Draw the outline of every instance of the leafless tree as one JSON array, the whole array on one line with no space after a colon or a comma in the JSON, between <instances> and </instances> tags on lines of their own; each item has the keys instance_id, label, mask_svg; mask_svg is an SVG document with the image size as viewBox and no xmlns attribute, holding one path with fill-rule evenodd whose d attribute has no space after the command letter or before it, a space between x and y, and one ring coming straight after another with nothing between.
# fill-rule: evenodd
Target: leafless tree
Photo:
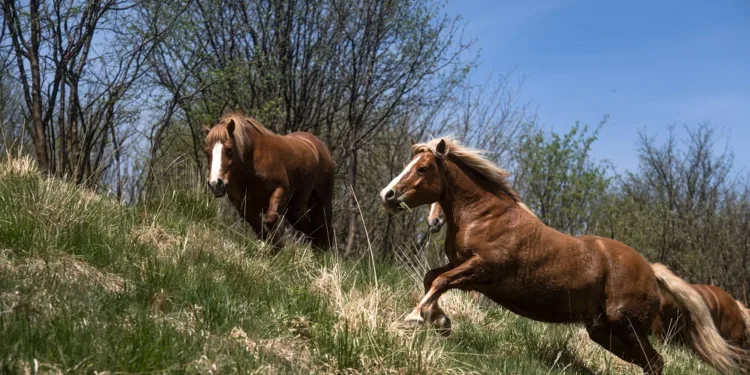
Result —
<instances>
[{"instance_id":1,"label":"leafless tree","mask_svg":"<svg viewBox=\"0 0 750 375\"><path fill-rule=\"evenodd\" d=\"M135 14L143 10L145 3L122 0L90 1L45 1L33 0L26 3L4 0L2 9L15 60L15 69L22 91L35 152L40 166L47 173L69 178L78 183L88 182L94 185L114 161L117 194L121 195L123 182L119 171L123 144L132 133L124 125L133 123L137 118L137 110L125 104L137 99L132 89L143 73L144 63L162 34L169 23L161 20L158 5L148 4L155 11L147 23L135 23Z\"/></svg>"}]
</instances>

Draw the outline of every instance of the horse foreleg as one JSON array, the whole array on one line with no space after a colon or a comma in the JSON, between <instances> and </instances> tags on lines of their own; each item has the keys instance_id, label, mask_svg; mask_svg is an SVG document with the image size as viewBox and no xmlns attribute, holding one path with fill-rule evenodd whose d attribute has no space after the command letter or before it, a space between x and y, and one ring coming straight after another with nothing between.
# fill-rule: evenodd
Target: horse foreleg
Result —
<instances>
[{"instance_id":1,"label":"horse foreleg","mask_svg":"<svg viewBox=\"0 0 750 375\"><path fill-rule=\"evenodd\" d=\"M439 333L446 336L450 334L451 330L451 322L449 318L438 304L438 301L435 302L424 308L423 312L426 320L434 325ZM425 294L429 292L433 282L439 275L448 271L454 267L450 264L446 265L429 270L425 275L423 280L424 290Z\"/></svg>"},{"instance_id":2,"label":"horse foreleg","mask_svg":"<svg viewBox=\"0 0 750 375\"><path fill-rule=\"evenodd\" d=\"M281 232L282 228L279 210L284 207L287 199L284 187L280 186L275 189L270 198L266 212L263 221L269 232L268 237L276 251L280 250L284 245Z\"/></svg>"},{"instance_id":3,"label":"horse foreleg","mask_svg":"<svg viewBox=\"0 0 750 375\"><path fill-rule=\"evenodd\" d=\"M280 207L283 207L286 198L284 186L278 186L274 191L271 196L269 200L268 207L264 218L264 222L268 227L273 228L276 226L280 217L279 210Z\"/></svg>"},{"instance_id":4,"label":"horse foreleg","mask_svg":"<svg viewBox=\"0 0 750 375\"><path fill-rule=\"evenodd\" d=\"M423 314L427 308L432 308L437 302L440 296L447 291L454 288L465 288L482 281L488 274L485 261L476 255L471 258L457 267L451 268L433 278L428 287L428 276L432 276L433 271L439 271L444 270L446 266L430 271L425 277L425 284L426 294L415 308L406 318L406 322L415 322L420 323L424 321Z\"/></svg>"}]
</instances>

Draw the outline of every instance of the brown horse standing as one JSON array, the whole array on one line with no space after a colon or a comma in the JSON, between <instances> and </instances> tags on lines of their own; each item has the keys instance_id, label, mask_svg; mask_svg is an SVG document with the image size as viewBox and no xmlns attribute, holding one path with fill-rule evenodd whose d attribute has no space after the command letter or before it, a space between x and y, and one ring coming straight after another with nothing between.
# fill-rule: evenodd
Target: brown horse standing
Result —
<instances>
[{"instance_id":1,"label":"brown horse standing","mask_svg":"<svg viewBox=\"0 0 750 375\"><path fill-rule=\"evenodd\" d=\"M210 172L207 184L217 198L227 194L232 203L261 239L271 241L276 249L284 245L278 232L281 216L285 217L294 227L312 238L314 246L325 250L332 246L332 231L331 220L334 183L333 179L334 165L331 155L323 142L313 135L305 132L296 132L283 136L273 133L256 120L238 113L230 113L223 116L218 123L207 133L206 150L209 158Z\"/></svg>"},{"instance_id":2,"label":"brown horse standing","mask_svg":"<svg viewBox=\"0 0 750 375\"><path fill-rule=\"evenodd\" d=\"M694 284L688 284L694 290L692 298L699 298L707 305L710 315L707 319L711 319L724 340L734 346L750 350L750 312L741 302L737 301L723 289L712 285ZM671 337L678 341L690 343L690 339L685 336L691 331L685 326L694 324L696 318L690 315L690 312L686 311L679 302L671 299L669 295L662 295L660 309L653 326L653 334L662 341Z\"/></svg>"},{"instance_id":3,"label":"brown horse standing","mask_svg":"<svg viewBox=\"0 0 750 375\"><path fill-rule=\"evenodd\" d=\"M454 288L478 291L497 303L520 315L540 321L562 323L582 322L592 340L621 358L639 366L647 373L662 374L663 359L650 344L648 335L660 303L657 284L671 292L671 280L655 274L648 262L633 249L618 241L592 236L572 237L548 227L519 206L520 198L506 181L507 173L482 157L480 151L467 148L450 139L437 139L428 143L412 145L413 157L399 176L381 191L380 197L385 207L393 212L402 211L401 206L415 207L438 202L445 212L447 228L444 250L449 261L447 265L428 271L424 278L425 296L405 320L420 323L427 321L440 324L450 321L438 305L438 299L445 292ZM712 364L727 372L737 369L736 359L722 352L712 353ZM708 328L691 337L702 341Z\"/></svg>"}]
</instances>

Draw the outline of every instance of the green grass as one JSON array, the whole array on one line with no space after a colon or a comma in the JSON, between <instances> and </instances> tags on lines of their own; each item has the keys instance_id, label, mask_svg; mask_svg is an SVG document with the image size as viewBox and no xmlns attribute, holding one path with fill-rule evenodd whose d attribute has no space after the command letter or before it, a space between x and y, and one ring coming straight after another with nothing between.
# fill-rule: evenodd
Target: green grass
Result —
<instances>
[{"instance_id":1,"label":"green grass","mask_svg":"<svg viewBox=\"0 0 750 375\"><path fill-rule=\"evenodd\" d=\"M45 373L369 373L605 374L640 373L589 342L579 327L542 324L518 317L497 307L476 303L467 295L452 291L443 297L443 306L453 319L454 333L446 339L429 330L405 331L397 324L418 300L420 287L413 274L391 263L348 262L330 254L316 255L304 244L291 245L275 256L248 234L244 225L230 221L232 216L217 200L199 191L163 189L148 202L130 208L66 183L41 178L25 160L15 159L0 164L0 373L31 373L36 368ZM683 348L659 347L667 360L667 374L713 373Z\"/></svg>"}]
</instances>

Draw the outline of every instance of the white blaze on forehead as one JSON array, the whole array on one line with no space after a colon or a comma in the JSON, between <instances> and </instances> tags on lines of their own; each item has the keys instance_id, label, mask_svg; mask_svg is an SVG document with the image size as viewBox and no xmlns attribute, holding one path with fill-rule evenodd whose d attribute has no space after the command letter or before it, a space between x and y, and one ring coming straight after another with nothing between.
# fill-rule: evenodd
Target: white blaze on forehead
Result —
<instances>
[{"instance_id":1,"label":"white blaze on forehead","mask_svg":"<svg viewBox=\"0 0 750 375\"><path fill-rule=\"evenodd\" d=\"M430 211L428 217L430 219L437 218L438 205L437 203L433 203L430 207Z\"/></svg>"},{"instance_id":2,"label":"white blaze on forehead","mask_svg":"<svg viewBox=\"0 0 750 375\"><path fill-rule=\"evenodd\" d=\"M219 175L221 167L222 155L223 146L221 142L217 142L214 146L212 152L212 162L209 177L209 183L213 183L217 182Z\"/></svg>"},{"instance_id":3,"label":"white blaze on forehead","mask_svg":"<svg viewBox=\"0 0 750 375\"><path fill-rule=\"evenodd\" d=\"M404 177L406 176L416 163L421 157L422 155L420 154L409 163L400 174L393 179L381 192L380 195L382 199L385 199L385 195Z\"/></svg>"}]
</instances>

